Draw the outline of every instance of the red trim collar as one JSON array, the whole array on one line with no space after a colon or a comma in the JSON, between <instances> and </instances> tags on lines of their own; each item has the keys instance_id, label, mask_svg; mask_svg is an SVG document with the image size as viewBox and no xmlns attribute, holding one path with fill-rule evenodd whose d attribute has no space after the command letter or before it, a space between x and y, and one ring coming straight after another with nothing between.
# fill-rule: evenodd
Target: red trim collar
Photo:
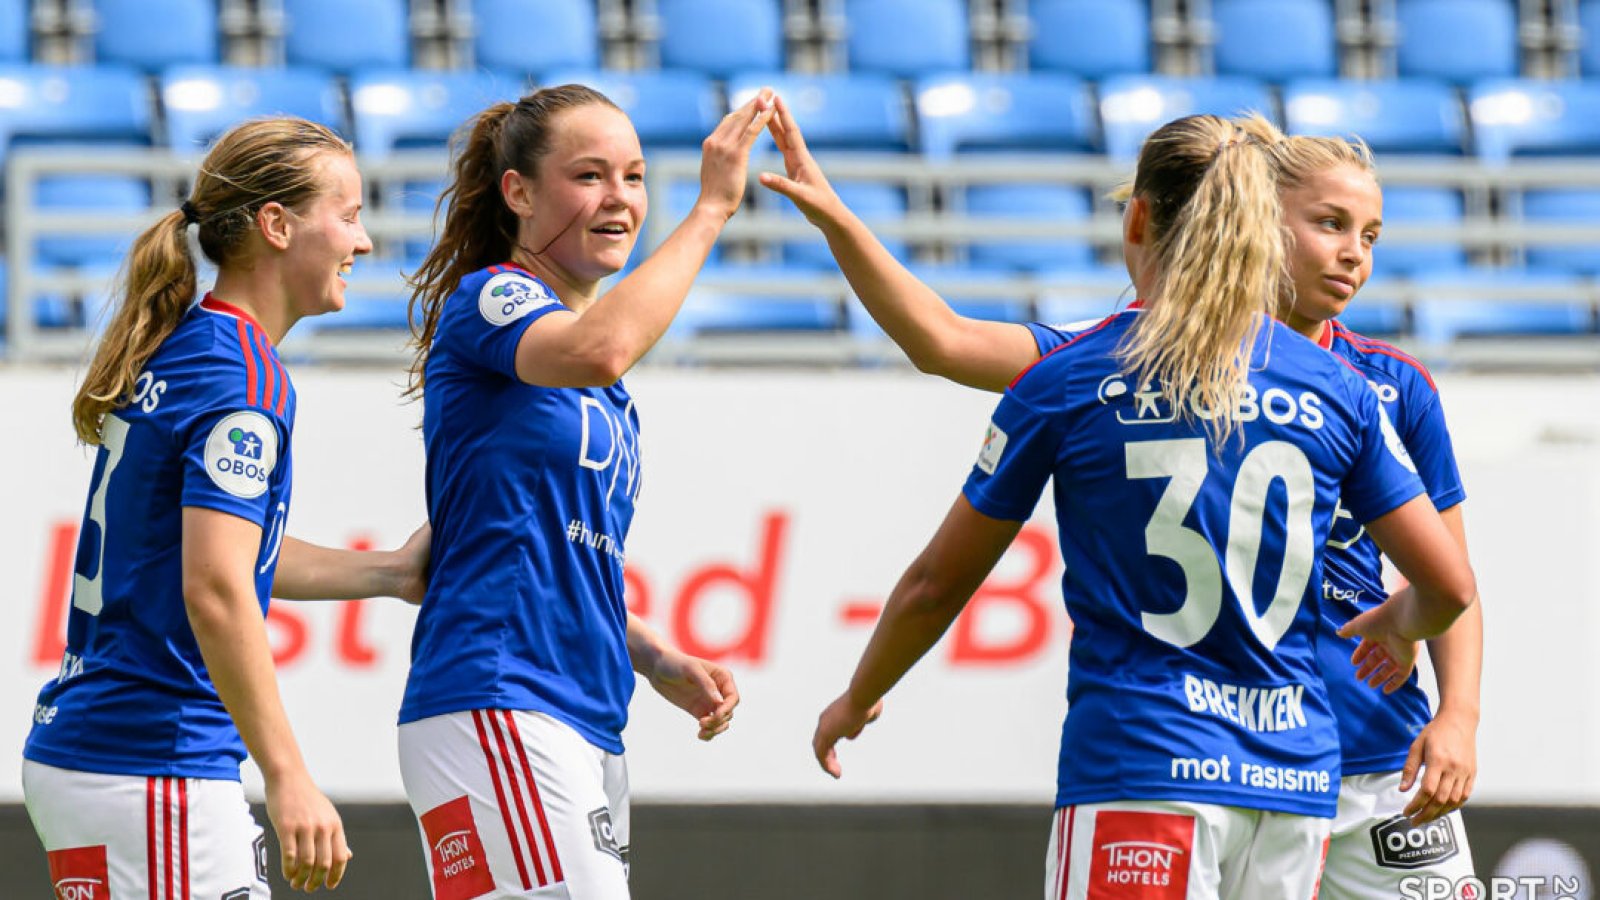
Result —
<instances>
[{"instance_id":1,"label":"red trim collar","mask_svg":"<svg viewBox=\"0 0 1600 900\"><path fill-rule=\"evenodd\" d=\"M243 309L216 298L208 291L199 304L202 308L238 318L255 327L267 340L270 346L272 342L262 325L251 315Z\"/></svg>"},{"instance_id":2,"label":"red trim collar","mask_svg":"<svg viewBox=\"0 0 1600 900\"><path fill-rule=\"evenodd\" d=\"M1334 320L1323 321L1322 330L1315 342L1321 349L1331 349L1334 335Z\"/></svg>"}]
</instances>

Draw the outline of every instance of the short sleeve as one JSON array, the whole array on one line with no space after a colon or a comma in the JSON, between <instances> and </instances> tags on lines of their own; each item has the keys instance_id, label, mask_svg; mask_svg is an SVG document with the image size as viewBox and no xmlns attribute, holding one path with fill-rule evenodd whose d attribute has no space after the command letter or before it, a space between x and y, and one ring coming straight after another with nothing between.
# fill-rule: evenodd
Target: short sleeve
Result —
<instances>
[{"instance_id":1,"label":"short sleeve","mask_svg":"<svg viewBox=\"0 0 1600 900\"><path fill-rule=\"evenodd\" d=\"M285 421L268 410L257 407L211 409L188 421L178 437L182 445L182 506L208 508L232 514L266 527L270 517L270 488L284 478L291 432Z\"/></svg>"},{"instance_id":2,"label":"short sleeve","mask_svg":"<svg viewBox=\"0 0 1600 900\"><path fill-rule=\"evenodd\" d=\"M1401 436L1416 466L1417 472L1437 509L1444 510L1460 503L1466 498L1453 450L1453 444L1437 394L1429 389L1425 392L1418 391L1417 404L1407 408L1414 411L1408 416L1409 420L1402 428Z\"/></svg>"},{"instance_id":3,"label":"short sleeve","mask_svg":"<svg viewBox=\"0 0 1600 900\"><path fill-rule=\"evenodd\" d=\"M454 358L468 365L484 368L511 378L516 378L516 350L522 336L530 325L546 315L565 308L541 281L519 270L492 267L486 279L480 276L463 279L461 287L448 299L440 321L436 344Z\"/></svg>"},{"instance_id":4,"label":"short sleeve","mask_svg":"<svg viewBox=\"0 0 1600 900\"><path fill-rule=\"evenodd\" d=\"M1035 341L1041 358L1067 342L1073 337L1073 333L1068 330L1068 326L1050 325L1038 322L1024 323Z\"/></svg>"},{"instance_id":5,"label":"short sleeve","mask_svg":"<svg viewBox=\"0 0 1600 900\"><path fill-rule=\"evenodd\" d=\"M991 518L1012 521L1025 521L1030 517L1054 470L1061 443L1058 433L1047 416L1024 401L1013 391L1008 391L1002 398L987 429L978 458L963 488L963 494L976 510Z\"/></svg>"},{"instance_id":6,"label":"short sleeve","mask_svg":"<svg viewBox=\"0 0 1600 900\"><path fill-rule=\"evenodd\" d=\"M1424 492L1416 467L1399 435L1374 393L1364 387L1351 392L1355 403L1355 421L1360 429L1357 435L1359 450L1342 486L1341 501L1358 522L1365 523L1385 515Z\"/></svg>"}]
</instances>

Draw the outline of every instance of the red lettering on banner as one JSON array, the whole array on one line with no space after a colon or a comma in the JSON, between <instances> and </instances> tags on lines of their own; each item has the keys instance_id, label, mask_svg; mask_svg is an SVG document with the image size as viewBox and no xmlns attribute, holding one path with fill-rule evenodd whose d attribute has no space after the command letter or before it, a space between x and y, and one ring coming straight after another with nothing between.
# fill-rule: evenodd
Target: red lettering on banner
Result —
<instances>
[{"instance_id":1,"label":"red lettering on banner","mask_svg":"<svg viewBox=\"0 0 1600 900\"><path fill-rule=\"evenodd\" d=\"M50 876L56 900L108 900L112 897L109 884L107 858L105 844L51 851L47 855Z\"/></svg>"},{"instance_id":2,"label":"red lettering on banner","mask_svg":"<svg viewBox=\"0 0 1600 900\"><path fill-rule=\"evenodd\" d=\"M789 517L786 512L770 512L764 515L758 560L751 571L741 571L728 564L714 564L695 571L686 579L675 600L671 615L674 642L687 654L712 660L742 659L753 663L765 660L777 579ZM742 633L721 643L713 644L703 640L695 625L695 610L710 588L725 586L739 591L746 598L749 612Z\"/></svg>"},{"instance_id":3,"label":"red lettering on banner","mask_svg":"<svg viewBox=\"0 0 1600 900\"><path fill-rule=\"evenodd\" d=\"M1018 663L1036 655L1043 649L1051 631L1051 617L1061 605L1058 592L1053 590L1050 579L1057 556L1055 540L1046 530L1035 526L1024 526L1006 554L1023 553L1028 560L1025 575L1016 581L997 583L992 577L981 585L954 624L950 660L957 665L994 665ZM981 636L980 624L986 613L1004 606L1022 614L1027 623L1021 632L1008 641L990 641Z\"/></svg>"},{"instance_id":4,"label":"red lettering on banner","mask_svg":"<svg viewBox=\"0 0 1600 900\"><path fill-rule=\"evenodd\" d=\"M1191 816L1171 813L1103 810L1095 815L1088 900L1182 900L1187 896L1187 880L1191 864L1195 822Z\"/></svg>"},{"instance_id":5,"label":"red lettering on banner","mask_svg":"<svg viewBox=\"0 0 1600 900\"><path fill-rule=\"evenodd\" d=\"M374 647L362 640L360 631L367 600L358 599L339 604L335 649L338 658L354 668L370 668L376 663L378 655ZM374 545L369 535L359 535L348 542L349 549L356 551L371 551Z\"/></svg>"},{"instance_id":6,"label":"red lettering on banner","mask_svg":"<svg viewBox=\"0 0 1600 900\"><path fill-rule=\"evenodd\" d=\"M304 654L309 643L309 627L301 614L288 608L286 602L280 601L270 604L266 620L274 664L279 667L292 665Z\"/></svg>"},{"instance_id":7,"label":"red lettering on banner","mask_svg":"<svg viewBox=\"0 0 1600 900\"><path fill-rule=\"evenodd\" d=\"M66 624L72 586L78 528L77 523L62 519L50 526L49 549L39 603L40 614L37 622L32 660L36 665L49 666L58 664L66 648L65 641Z\"/></svg>"},{"instance_id":8,"label":"red lettering on banner","mask_svg":"<svg viewBox=\"0 0 1600 900\"><path fill-rule=\"evenodd\" d=\"M469 797L463 796L421 814L419 819L429 845L434 900L468 900L493 892L495 883L488 866L488 860L473 819Z\"/></svg>"}]
</instances>

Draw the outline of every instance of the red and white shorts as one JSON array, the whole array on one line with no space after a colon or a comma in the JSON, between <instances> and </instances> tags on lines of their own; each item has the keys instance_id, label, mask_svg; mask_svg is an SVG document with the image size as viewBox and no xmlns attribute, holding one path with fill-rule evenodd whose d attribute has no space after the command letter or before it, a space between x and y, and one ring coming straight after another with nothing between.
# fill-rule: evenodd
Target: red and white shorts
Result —
<instances>
[{"instance_id":1,"label":"red and white shorts","mask_svg":"<svg viewBox=\"0 0 1600 900\"><path fill-rule=\"evenodd\" d=\"M1279 812L1175 801L1118 801L1057 808L1047 854L1045 894L1047 900L1108 900L1315 900L1331 820Z\"/></svg>"},{"instance_id":2,"label":"red and white shorts","mask_svg":"<svg viewBox=\"0 0 1600 900\"><path fill-rule=\"evenodd\" d=\"M516 897L559 898L566 900L626 900L629 896L627 869L630 815L625 758L596 748L569 726L545 714L530 711L478 710L444 714L399 726L400 765L406 793L419 823L434 900Z\"/></svg>"},{"instance_id":3,"label":"red and white shorts","mask_svg":"<svg viewBox=\"0 0 1600 900\"><path fill-rule=\"evenodd\" d=\"M26 807L47 854L55 896L123 900L261 900L269 898L264 833L252 816L240 782L209 779L113 775L66 770L25 759L22 772Z\"/></svg>"},{"instance_id":4,"label":"red and white shorts","mask_svg":"<svg viewBox=\"0 0 1600 900\"><path fill-rule=\"evenodd\" d=\"M1322 889L1322 900L1365 900L1406 896L1446 896L1435 888L1436 883L1451 885L1450 897L1469 896L1482 888L1458 889L1473 882L1474 868L1467 837L1459 811L1422 826L1412 826L1402 813L1411 796L1399 791L1401 772L1388 772L1343 777Z\"/></svg>"}]
</instances>

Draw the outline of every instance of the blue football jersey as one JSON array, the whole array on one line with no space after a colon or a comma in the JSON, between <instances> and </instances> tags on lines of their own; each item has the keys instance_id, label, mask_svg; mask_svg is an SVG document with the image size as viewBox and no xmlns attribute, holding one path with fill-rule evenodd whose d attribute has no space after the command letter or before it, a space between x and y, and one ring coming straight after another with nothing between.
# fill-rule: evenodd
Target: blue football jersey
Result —
<instances>
[{"instance_id":1,"label":"blue football jersey","mask_svg":"<svg viewBox=\"0 0 1600 900\"><path fill-rule=\"evenodd\" d=\"M525 384L515 374L516 347L528 326L563 306L544 283L509 263L468 275L445 303L427 363L424 402L427 504L433 529L430 581L413 636L411 665L400 715L401 723L468 709L496 708L541 711L570 725L595 746L618 754L634 682L627 649L623 575L624 546L641 481L637 411L621 382L605 388L550 388Z\"/></svg>"},{"instance_id":2,"label":"blue football jersey","mask_svg":"<svg viewBox=\"0 0 1600 900\"><path fill-rule=\"evenodd\" d=\"M293 385L263 330L244 312L208 297L191 309L143 368L130 403L105 418L78 545L66 648L58 675L41 690L23 756L51 766L99 773L237 780L245 748L210 679L187 617L181 572L183 507L211 508L258 523L263 530L253 580L263 616L266 612L291 494L290 440L296 405Z\"/></svg>"},{"instance_id":3,"label":"blue football jersey","mask_svg":"<svg viewBox=\"0 0 1600 900\"><path fill-rule=\"evenodd\" d=\"M1323 578L1322 635L1318 642L1323 670L1340 727L1345 775L1354 775L1401 770L1413 739L1431 719L1430 704L1414 673L1405 686L1389 696L1356 681L1350 658L1359 641L1337 637L1337 631L1350 619L1384 601L1388 595L1383 585L1380 550L1358 521L1341 508L1330 535ZM1324 343L1332 352L1349 361L1366 380L1388 414L1413 461L1432 502L1440 511L1458 505L1465 496L1436 387L1423 365L1385 342L1358 335L1334 320L1324 332Z\"/></svg>"},{"instance_id":4,"label":"blue football jersey","mask_svg":"<svg viewBox=\"0 0 1600 900\"><path fill-rule=\"evenodd\" d=\"M1323 548L1340 501L1362 522L1387 513L1423 491L1372 391L1345 363L1276 322L1263 327L1237 415L1243 433L1216 447L1207 435L1196 402L1120 373L1115 351L1140 312L1115 314L1064 343L1020 376L1001 400L963 493L979 512L997 519L1025 521L1051 478L1065 567L1063 590L1074 630L1058 780L1057 805L1132 799L1173 799L1332 817L1340 775L1338 735L1315 653ZM1181 417L1177 403L1188 404L1195 416Z\"/></svg>"}]
</instances>

